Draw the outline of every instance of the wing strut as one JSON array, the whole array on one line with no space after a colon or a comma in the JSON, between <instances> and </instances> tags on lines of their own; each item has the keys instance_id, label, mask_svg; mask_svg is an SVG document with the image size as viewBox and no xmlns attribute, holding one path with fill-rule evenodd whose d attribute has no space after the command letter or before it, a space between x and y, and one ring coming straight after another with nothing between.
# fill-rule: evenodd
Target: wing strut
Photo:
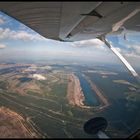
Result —
<instances>
[{"instance_id":1,"label":"wing strut","mask_svg":"<svg viewBox=\"0 0 140 140\"><path fill-rule=\"evenodd\" d=\"M121 61L126 67L129 71L136 79L140 84L140 79L138 74L137 73L134 69L123 56L119 53L117 49L112 46L106 39L105 36L101 36L99 39L105 43L108 47Z\"/></svg>"}]
</instances>

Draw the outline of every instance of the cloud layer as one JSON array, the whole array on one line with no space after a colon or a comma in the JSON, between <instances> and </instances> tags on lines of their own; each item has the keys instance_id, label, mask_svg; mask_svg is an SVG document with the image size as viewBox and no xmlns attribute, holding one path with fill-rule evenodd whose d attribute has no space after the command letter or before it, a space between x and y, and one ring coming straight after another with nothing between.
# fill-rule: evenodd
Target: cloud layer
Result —
<instances>
[{"instance_id":1,"label":"cloud layer","mask_svg":"<svg viewBox=\"0 0 140 140\"><path fill-rule=\"evenodd\" d=\"M34 34L27 32L28 31L18 30L19 31L12 30L8 28L2 29L4 28L0 28L0 39L7 39L22 40L26 41L31 40L35 40L33 41L40 40L45 40L45 38L39 35L34 33Z\"/></svg>"},{"instance_id":2,"label":"cloud layer","mask_svg":"<svg viewBox=\"0 0 140 140\"><path fill-rule=\"evenodd\" d=\"M87 47L92 46L90 47L97 46L102 46L105 44L103 42L98 39L91 39L89 40L77 41L72 44L75 45L77 47Z\"/></svg>"},{"instance_id":3,"label":"cloud layer","mask_svg":"<svg viewBox=\"0 0 140 140\"><path fill-rule=\"evenodd\" d=\"M134 45L136 44L132 45L128 45L128 48L130 48L131 46L132 50L131 51L121 50L121 51L125 56L130 57L140 57L140 45Z\"/></svg>"},{"instance_id":4,"label":"cloud layer","mask_svg":"<svg viewBox=\"0 0 140 140\"><path fill-rule=\"evenodd\" d=\"M6 45L2 44L0 44L0 49L3 49L7 47Z\"/></svg>"},{"instance_id":5,"label":"cloud layer","mask_svg":"<svg viewBox=\"0 0 140 140\"><path fill-rule=\"evenodd\" d=\"M0 25L5 23L4 19L0 17Z\"/></svg>"}]
</instances>

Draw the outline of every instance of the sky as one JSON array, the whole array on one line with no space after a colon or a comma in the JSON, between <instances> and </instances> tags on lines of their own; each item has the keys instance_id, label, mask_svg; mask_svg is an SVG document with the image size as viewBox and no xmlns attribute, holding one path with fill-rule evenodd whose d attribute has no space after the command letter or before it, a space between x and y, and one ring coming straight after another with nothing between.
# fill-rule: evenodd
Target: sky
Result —
<instances>
[{"instance_id":1,"label":"sky","mask_svg":"<svg viewBox=\"0 0 140 140\"><path fill-rule=\"evenodd\" d=\"M85 62L87 61L91 61L99 63L105 63L116 64L121 62L117 59L117 58L107 47L104 43L97 39L93 39L73 42L62 42L44 38L40 35L23 24L16 20L1 12L0 13L0 60L3 61L8 60L25 59L35 59L33 60L41 59L48 60L48 58L53 58L58 59L75 61L78 60ZM137 62L140 62L140 43L139 36L140 38L140 33L134 32L127 32L120 35L108 37L108 39L113 46L117 48L119 52L123 54L127 60L136 66L139 66ZM124 40L124 35L125 33L125 38Z\"/></svg>"},{"instance_id":2,"label":"sky","mask_svg":"<svg viewBox=\"0 0 140 140\"><path fill-rule=\"evenodd\" d=\"M132 31L124 31L122 34L115 36L116 35L108 37L108 39L113 46L113 47L117 48L117 49L125 58L133 67L140 68L139 61L140 63L140 32Z\"/></svg>"}]
</instances>

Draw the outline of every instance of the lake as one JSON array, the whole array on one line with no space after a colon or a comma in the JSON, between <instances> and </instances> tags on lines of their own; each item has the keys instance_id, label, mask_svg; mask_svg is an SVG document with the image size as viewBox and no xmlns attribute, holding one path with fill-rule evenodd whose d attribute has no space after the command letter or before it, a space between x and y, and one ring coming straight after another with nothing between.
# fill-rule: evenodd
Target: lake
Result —
<instances>
[{"instance_id":1,"label":"lake","mask_svg":"<svg viewBox=\"0 0 140 140\"><path fill-rule=\"evenodd\" d=\"M81 72L76 72L76 75L79 79L81 87L85 97L85 102L84 100L85 105L92 106L98 106L100 103L96 94L94 90L93 91L90 85L87 80L83 77Z\"/></svg>"}]
</instances>

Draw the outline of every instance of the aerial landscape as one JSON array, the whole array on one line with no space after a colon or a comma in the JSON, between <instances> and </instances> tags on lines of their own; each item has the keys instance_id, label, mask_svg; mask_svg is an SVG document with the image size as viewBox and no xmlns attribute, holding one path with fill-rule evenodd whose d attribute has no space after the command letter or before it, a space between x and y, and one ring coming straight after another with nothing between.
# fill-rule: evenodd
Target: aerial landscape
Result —
<instances>
[{"instance_id":1,"label":"aerial landscape","mask_svg":"<svg viewBox=\"0 0 140 140\"><path fill-rule=\"evenodd\" d=\"M105 130L107 135L112 138L126 138L140 128L140 84L129 72L126 68L110 50L106 47L104 43L97 39L86 40L77 42L63 42L51 40L44 38L26 26L5 14L0 11L0 138L97 138L97 135L90 135L85 132L83 128L84 124L90 119L96 117L104 117L108 123L107 129ZM139 34L134 34L134 36L127 36L128 40L132 38L132 42L126 42L120 39L121 45L117 42L117 48L126 58L133 66L137 66L136 70L140 75L140 68L139 64L140 60L140 49L137 49L137 44L139 44ZM134 48L130 51L130 45ZM121 46L122 50L118 47ZM127 54L123 54L124 51Z\"/></svg>"},{"instance_id":2,"label":"aerial landscape","mask_svg":"<svg viewBox=\"0 0 140 140\"><path fill-rule=\"evenodd\" d=\"M94 137L87 134L83 131L83 124L90 118L97 116L104 116L108 120L109 124L107 131L106 129L108 135L112 137L125 137L137 127L140 122L139 121L138 116L134 114L138 110L140 97L136 92L140 90L140 86L135 83L135 78L134 80L130 75L128 79L128 72L120 72L111 70L111 71L107 68L96 66L92 67L90 66L78 65L57 64L53 63L48 65L39 62L34 64L26 63L1 63L0 66L0 107L1 105L0 112L4 119L4 124L5 129L12 129L11 134L3 133L2 134L3 130L2 126L1 137L8 137L6 136L16 137L15 133L18 133L17 137L45 137L49 138L56 137L64 138L81 137L87 137L91 138ZM20 133L14 131L13 129L14 127L16 131L21 129ZM13 117L17 119L11 124ZM126 118L127 114L132 116L130 118ZM115 88L119 88L119 92L113 89ZM6 117L6 113L12 117ZM20 129L16 129L17 126ZM130 122L133 121L133 124ZM106 84L106 80L108 81Z\"/></svg>"}]
</instances>

